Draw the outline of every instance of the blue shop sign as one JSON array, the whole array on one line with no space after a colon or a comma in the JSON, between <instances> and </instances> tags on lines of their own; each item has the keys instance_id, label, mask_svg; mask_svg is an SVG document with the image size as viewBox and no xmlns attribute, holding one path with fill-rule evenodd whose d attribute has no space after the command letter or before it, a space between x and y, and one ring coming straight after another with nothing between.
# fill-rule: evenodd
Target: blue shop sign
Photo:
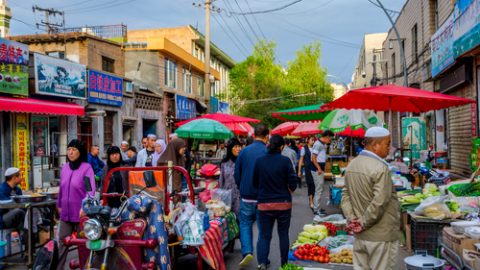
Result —
<instances>
[{"instance_id":1,"label":"blue shop sign","mask_svg":"<svg viewBox=\"0 0 480 270\"><path fill-rule=\"evenodd\" d=\"M123 79L119 77L114 76L93 70L89 70L88 75L88 102L93 103L115 106L122 107L123 89Z\"/></svg>"},{"instance_id":2,"label":"blue shop sign","mask_svg":"<svg viewBox=\"0 0 480 270\"><path fill-rule=\"evenodd\" d=\"M190 119L196 117L196 105L195 101L183 96L177 95L176 96L176 118L182 120Z\"/></svg>"}]
</instances>

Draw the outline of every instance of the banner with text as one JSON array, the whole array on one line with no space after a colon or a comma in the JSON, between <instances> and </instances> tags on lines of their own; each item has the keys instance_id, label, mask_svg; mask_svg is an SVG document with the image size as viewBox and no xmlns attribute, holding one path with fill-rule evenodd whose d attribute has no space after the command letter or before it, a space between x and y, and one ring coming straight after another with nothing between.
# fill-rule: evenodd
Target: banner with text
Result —
<instances>
[{"instance_id":1,"label":"banner with text","mask_svg":"<svg viewBox=\"0 0 480 270\"><path fill-rule=\"evenodd\" d=\"M432 68L432 76L433 78L449 66L454 63L453 46L453 18L454 18L452 13L441 27L435 32L431 39Z\"/></svg>"},{"instance_id":2,"label":"banner with text","mask_svg":"<svg viewBox=\"0 0 480 270\"><path fill-rule=\"evenodd\" d=\"M22 177L22 181L20 184L20 188L23 190L28 190L29 186L28 184L29 178L30 145L29 135L30 137L29 127L28 114L24 114L16 113L14 116L15 123L14 128L14 147L13 151L14 161L13 163L15 167L19 168Z\"/></svg>"},{"instance_id":3,"label":"banner with text","mask_svg":"<svg viewBox=\"0 0 480 270\"><path fill-rule=\"evenodd\" d=\"M195 101L183 96L179 95L175 95L176 101L176 119L184 120L194 118L196 117L196 105Z\"/></svg>"},{"instance_id":4,"label":"banner with text","mask_svg":"<svg viewBox=\"0 0 480 270\"><path fill-rule=\"evenodd\" d=\"M0 38L0 92L10 94L28 96L28 60L29 54L28 45L5 39Z\"/></svg>"},{"instance_id":5,"label":"banner with text","mask_svg":"<svg viewBox=\"0 0 480 270\"><path fill-rule=\"evenodd\" d=\"M123 87L123 79L119 77L114 76L104 73L93 70L88 70L88 102L94 103L122 107Z\"/></svg>"}]
</instances>

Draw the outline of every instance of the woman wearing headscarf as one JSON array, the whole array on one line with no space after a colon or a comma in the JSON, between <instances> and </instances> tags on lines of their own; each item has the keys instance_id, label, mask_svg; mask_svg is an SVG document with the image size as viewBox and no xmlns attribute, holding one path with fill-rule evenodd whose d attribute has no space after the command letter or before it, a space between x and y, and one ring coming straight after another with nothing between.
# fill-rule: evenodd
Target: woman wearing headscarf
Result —
<instances>
[{"instance_id":1,"label":"woman wearing headscarf","mask_svg":"<svg viewBox=\"0 0 480 270\"><path fill-rule=\"evenodd\" d=\"M186 142L182 139L177 138L170 141L165 151L162 155L158 161L157 166L168 166L168 161L172 161L174 166L179 166L185 168L185 158ZM182 174L179 172L174 172L173 177L173 191L180 192L182 191Z\"/></svg>"},{"instance_id":2,"label":"woman wearing headscarf","mask_svg":"<svg viewBox=\"0 0 480 270\"><path fill-rule=\"evenodd\" d=\"M240 194L234 178L235 164L236 159L242 149L242 145L236 138L232 138L227 142L226 147L226 154L222 161L220 166L221 170L220 178L219 180L220 188L224 189L231 190L232 194L232 203L231 208L238 218L239 213L240 199Z\"/></svg>"},{"instance_id":3,"label":"woman wearing headscarf","mask_svg":"<svg viewBox=\"0 0 480 270\"><path fill-rule=\"evenodd\" d=\"M63 165L60 176L60 186L58 200L57 204L60 215L60 221L58 227L59 260L57 269L63 270L68 253L68 247L63 245L63 241L66 237L71 235L74 231L78 230L80 212L82 201L87 195L87 193L84 182L85 177L89 178L92 191L88 193L93 197L95 194L95 176L92 168L88 161L86 145L80 140L74 139L67 145L67 162Z\"/></svg>"},{"instance_id":4,"label":"woman wearing headscarf","mask_svg":"<svg viewBox=\"0 0 480 270\"><path fill-rule=\"evenodd\" d=\"M112 146L107 149L107 165L103 168L101 178L101 187L100 192L104 192L107 174L114 168L122 167L123 161L120 148L116 146ZM121 193L128 192L128 176L127 171L115 171L110 177L109 183L105 193ZM117 208L121 205L120 197L113 197L108 199L108 206Z\"/></svg>"},{"instance_id":5,"label":"woman wearing headscarf","mask_svg":"<svg viewBox=\"0 0 480 270\"><path fill-rule=\"evenodd\" d=\"M166 146L165 140L161 139L157 139L155 143L153 156L152 161L152 165L155 166L158 164L158 161L163 154L166 150L167 144Z\"/></svg>"}]
</instances>

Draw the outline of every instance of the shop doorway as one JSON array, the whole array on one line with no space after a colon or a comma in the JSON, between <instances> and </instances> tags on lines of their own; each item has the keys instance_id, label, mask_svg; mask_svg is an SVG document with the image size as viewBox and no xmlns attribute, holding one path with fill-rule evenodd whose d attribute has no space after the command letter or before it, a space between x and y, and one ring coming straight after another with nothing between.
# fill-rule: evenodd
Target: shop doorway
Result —
<instances>
[{"instance_id":1,"label":"shop doorway","mask_svg":"<svg viewBox=\"0 0 480 270\"><path fill-rule=\"evenodd\" d=\"M157 120L149 120L143 119L143 137L145 137L149 134L153 134L158 135L156 134L157 130L156 128L157 122Z\"/></svg>"},{"instance_id":2,"label":"shop doorway","mask_svg":"<svg viewBox=\"0 0 480 270\"><path fill-rule=\"evenodd\" d=\"M92 137L92 122L88 120L84 121L80 120L78 126L78 139L84 142L87 148L87 151L90 151L89 150L93 144Z\"/></svg>"}]
</instances>

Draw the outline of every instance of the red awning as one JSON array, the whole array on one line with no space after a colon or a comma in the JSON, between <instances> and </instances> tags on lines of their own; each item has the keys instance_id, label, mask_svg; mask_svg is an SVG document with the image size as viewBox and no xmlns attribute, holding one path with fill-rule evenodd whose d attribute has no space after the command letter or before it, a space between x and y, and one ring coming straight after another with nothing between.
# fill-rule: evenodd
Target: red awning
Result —
<instances>
[{"instance_id":1,"label":"red awning","mask_svg":"<svg viewBox=\"0 0 480 270\"><path fill-rule=\"evenodd\" d=\"M73 115L82 116L85 114L84 107L76 104L69 103L48 101L40 100L29 98L14 98L0 97L0 111L4 111L24 113L51 114L49 115Z\"/></svg>"}]
</instances>

